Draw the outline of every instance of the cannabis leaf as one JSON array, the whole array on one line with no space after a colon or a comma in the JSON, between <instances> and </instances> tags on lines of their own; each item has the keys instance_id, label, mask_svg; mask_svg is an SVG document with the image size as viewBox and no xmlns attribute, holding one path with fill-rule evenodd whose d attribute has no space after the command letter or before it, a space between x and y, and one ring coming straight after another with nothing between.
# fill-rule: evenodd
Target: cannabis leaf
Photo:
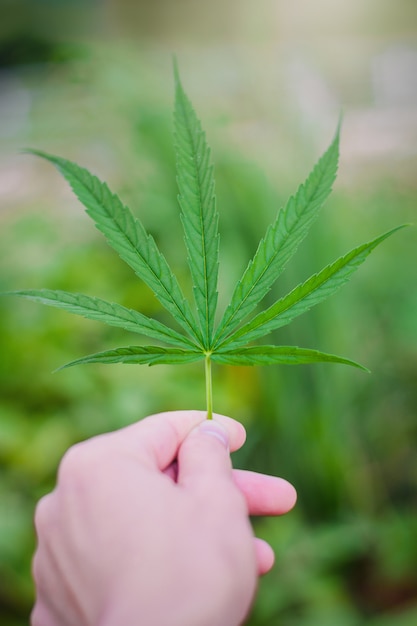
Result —
<instances>
[{"instance_id":1,"label":"cannabis leaf","mask_svg":"<svg viewBox=\"0 0 417 626\"><path fill-rule=\"evenodd\" d=\"M124 347L104 351L74 360L60 368L89 363L164 364L190 363L204 359L206 378L207 418L212 418L211 362L232 365L259 365L328 362L345 364L367 371L363 366L347 358L295 346L247 345L283 326L321 302L345 284L376 246L403 226L395 228L355 248L297 286L288 294L247 320L268 293L305 237L330 193L336 176L339 152L339 126L331 144L306 179L268 227L245 271L237 283L219 324L215 326L219 256L218 216L214 188L213 166L205 134L181 83L176 63L174 67L175 89L174 121L177 177L182 222L194 297L195 311L184 296L179 283L153 238L139 221L107 185L85 169L67 160L36 150L29 151L53 164L70 184L74 192L110 245L148 287L177 324L177 330L135 310L91 296L56 290L22 290L9 293L130 331L169 345L144 345Z\"/></svg>"},{"instance_id":2,"label":"cannabis leaf","mask_svg":"<svg viewBox=\"0 0 417 626\"><path fill-rule=\"evenodd\" d=\"M126 308L121 305L108 302L98 298L64 291L42 289L44 290L23 290L11 292L15 295L23 296L33 301L59 308L86 318L99 321L150 337L161 341L186 348L195 347L192 341L183 335L154 319L149 318L135 310Z\"/></svg>"},{"instance_id":3,"label":"cannabis leaf","mask_svg":"<svg viewBox=\"0 0 417 626\"><path fill-rule=\"evenodd\" d=\"M261 241L254 257L250 262L241 280L237 283L230 303L225 312L216 334L216 339L220 341L245 317L253 310L268 292L283 270L286 264L307 234L321 207L330 193L337 172L339 148L339 127L335 139L314 168L310 175L294 196L290 198L285 208L279 211L276 220L268 228L264 237Z\"/></svg>"},{"instance_id":4,"label":"cannabis leaf","mask_svg":"<svg viewBox=\"0 0 417 626\"><path fill-rule=\"evenodd\" d=\"M49 161L57 168L69 183L77 197L86 208L88 214L95 222L96 226L105 236L109 244L134 271L152 290L160 302L195 341L200 344L199 332L189 304L183 295L180 287L165 258L158 248L152 236L148 234L142 224L121 201L117 195L112 193L106 185L86 170L67 160L35 150L27 151Z\"/></svg>"},{"instance_id":5,"label":"cannabis leaf","mask_svg":"<svg viewBox=\"0 0 417 626\"><path fill-rule=\"evenodd\" d=\"M194 295L201 328L204 348L209 350L211 346L217 300L217 285L219 258L218 217L214 192L213 167L210 161L210 150L207 144L205 134L189 100L182 88L179 78L178 70L175 64L176 94L174 117L177 161L177 180L180 193L179 201L182 211L181 217L184 230L190 270L193 282Z\"/></svg>"}]
</instances>

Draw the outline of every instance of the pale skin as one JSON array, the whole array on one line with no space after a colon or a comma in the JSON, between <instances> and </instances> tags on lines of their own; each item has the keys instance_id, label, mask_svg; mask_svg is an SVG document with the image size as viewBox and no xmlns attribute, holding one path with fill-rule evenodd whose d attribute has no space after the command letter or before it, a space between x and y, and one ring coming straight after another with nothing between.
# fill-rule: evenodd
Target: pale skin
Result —
<instances>
[{"instance_id":1,"label":"pale skin","mask_svg":"<svg viewBox=\"0 0 417 626\"><path fill-rule=\"evenodd\" d=\"M282 479L232 468L229 452L239 449L245 441L244 427L233 419L218 414L208 422L203 411L181 411L154 415L118 431L96 437L73 447L65 455L59 467L56 489L39 501L35 516L38 544L33 563L33 573L36 587L36 600L31 619L31 626L238 626L244 622L255 596L258 578L273 567L274 553L270 546L253 535L248 515L279 515L291 510L297 495L292 485Z\"/></svg>"}]
</instances>

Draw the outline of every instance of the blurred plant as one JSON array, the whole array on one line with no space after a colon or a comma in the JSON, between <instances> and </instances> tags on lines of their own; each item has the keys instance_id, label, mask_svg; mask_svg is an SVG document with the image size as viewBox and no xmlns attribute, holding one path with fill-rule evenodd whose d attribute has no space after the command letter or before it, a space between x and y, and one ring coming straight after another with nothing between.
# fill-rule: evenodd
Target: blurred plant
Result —
<instances>
[{"instance_id":1,"label":"blurred plant","mask_svg":"<svg viewBox=\"0 0 417 626\"><path fill-rule=\"evenodd\" d=\"M184 296L178 281L153 238L146 231L142 224L107 186L86 170L67 160L35 150L28 151L51 162L64 176L96 225L119 255L152 290L158 300L182 328L182 333L135 310L97 298L59 290L20 290L11 293L137 333L171 345L167 347L156 345L122 347L93 354L72 361L63 367L86 363L179 364L205 360L207 418L213 417L211 361L231 365L295 364L319 362L341 363L367 370L363 366L346 358L296 346L246 345L283 326L325 299L345 284L374 248L402 226L393 229L366 243L355 248L297 286L289 293L248 321L244 321L265 297L306 235L331 191L338 165L339 127L333 141L304 183L277 216L260 242L257 250L237 284L219 324L215 326L219 256L218 216L214 191L213 167L210 161L210 150L200 123L183 89L175 66L176 99L174 116L175 122L177 177L181 215L193 288L196 314Z\"/></svg>"}]
</instances>

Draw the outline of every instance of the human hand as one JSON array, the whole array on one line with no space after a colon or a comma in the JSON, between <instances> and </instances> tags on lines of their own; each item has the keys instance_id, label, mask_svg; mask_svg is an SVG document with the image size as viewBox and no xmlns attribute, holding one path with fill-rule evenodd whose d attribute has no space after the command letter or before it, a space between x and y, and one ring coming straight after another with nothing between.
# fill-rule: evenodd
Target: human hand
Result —
<instances>
[{"instance_id":1,"label":"human hand","mask_svg":"<svg viewBox=\"0 0 417 626\"><path fill-rule=\"evenodd\" d=\"M38 540L33 566L37 595L31 626L238 626L246 616L255 592L258 575L266 572L273 566L273 550L264 542L253 537L248 514L274 515L287 512L295 503L295 490L288 482L277 478L232 469L228 449L234 451L243 445L245 438L244 426L229 418L217 415L213 421L206 421L204 412L183 411L155 415L115 432L99 436L71 448L61 461L56 488L39 502L35 517Z\"/></svg>"}]
</instances>

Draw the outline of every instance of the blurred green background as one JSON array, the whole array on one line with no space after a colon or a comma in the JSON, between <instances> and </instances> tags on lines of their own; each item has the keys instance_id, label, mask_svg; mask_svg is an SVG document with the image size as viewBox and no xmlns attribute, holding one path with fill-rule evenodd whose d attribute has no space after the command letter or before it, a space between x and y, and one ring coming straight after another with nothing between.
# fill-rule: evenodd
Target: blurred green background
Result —
<instances>
[{"instance_id":1,"label":"blurred green background","mask_svg":"<svg viewBox=\"0 0 417 626\"><path fill-rule=\"evenodd\" d=\"M172 138L172 53L178 56L184 84L201 118L213 150L221 231L220 303L222 307L275 212L305 177L330 140L343 109L340 173L333 193L309 237L268 298L273 299L354 246L400 223L416 221L417 104L417 4L412 0L297 0L153 1L0 0L0 290L46 287L79 291L136 307L146 314L159 314L157 303L105 243L57 173L45 163L20 152L29 145L78 161L105 179L142 218L185 285L189 288L177 203ZM257 368L214 368L215 410L243 421L249 434L245 448L234 456L235 465L283 476L294 483L300 496L296 509L284 518L255 520L256 532L273 544L278 558L273 572L261 581L258 598L248 622L251 626L410 626L417 623L417 304L415 229L407 229L383 244L339 294L275 334L274 341L321 349L354 358L372 369L371 376L337 365ZM29 566L34 546L32 518L35 501L52 487L59 458L73 442L122 426L159 410L204 408L203 372L200 365L166 367L88 366L52 374L56 367L85 353L136 342L130 334L17 299L0 299L0 622L6 626L26 625L33 597Z\"/></svg>"}]
</instances>

